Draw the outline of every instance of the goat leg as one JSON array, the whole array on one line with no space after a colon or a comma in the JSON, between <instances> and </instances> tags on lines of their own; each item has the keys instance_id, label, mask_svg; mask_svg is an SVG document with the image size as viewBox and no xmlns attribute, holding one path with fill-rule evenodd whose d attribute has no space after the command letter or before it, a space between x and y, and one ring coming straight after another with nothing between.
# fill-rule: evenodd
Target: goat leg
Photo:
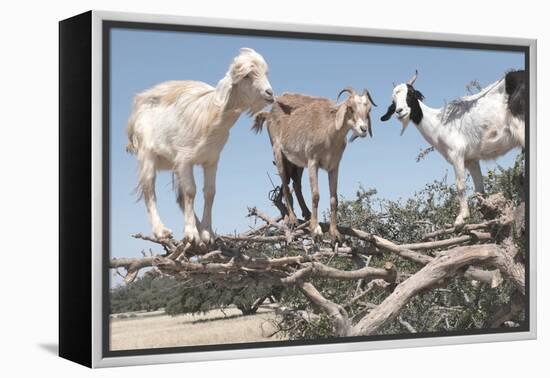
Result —
<instances>
[{"instance_id":1,"label":"goat leg","mask_svg":"<svg viewBox=\"0 0 550 378\"><path fill-rule=\"evenodd\" d=\"M322 236L322 230L318 222L318 205L320 197L319 193L318 182L318 163L312 160L308 164L308 169L310 180L310 185L312 192L312 212L310 222L310 231L313 238L316 238Z\"/></svg>"},{"instance_id":2,"label":"goat leg","mask_svg":"<svg viewBox=\"0 0 550 378\"><path fill-rule=\"evenodd\" d=\"M194 210L194 201L196 193L196 187L193 172L193 165L190 163L186 163L179 169L177 174L179 189L183 195L183 206L185 223L184 230L184 239L191 243L201 244L201 239L197 227L196 216Z\"/></svg>"},{"instance_id":3,"label":"goat leg","mask_svg":"<svg viewBox=\"0 0 550 378\"><path fill-rule=\"evenodd\" d=\"M161 220L157 209L156 202L155 184L156 174L154 162L154 157L146 154L141 154L139 161L139 189L143 197L155 237L158 239L168 238L172 236L172 232L169 228L165 227Z\"/></svg>"},{"instance_id":4,"label":"goat leg","mask_svg":"<svg viewBox=\"0 0 550 378\"><path fill-rule=\"evenodd\" d=\"M311 217L311 213L306 204L304 197L303 198L302 186L301 182L304 168L299 167L294 165L293 170L291 176L293 182L293 186L294 192L298 201L304 220L309 220ZM293 164L290 161L289 164Z\"/></svg>"},{"instance_id":5,"label":"goat leg","mask_svg":"<svg viewBox=\"0 0 550 378\"><path fill-rule=\"evenodd\" d=\"M288 213L287 223L291 226L297 225L297 218L293 209L292 197L290 191L289 187L290 179L288 171L288 164L285 163L285 158L281 150L274 146L273 149L275 162L279 172L280 178L281 176L283 194Z\"/></svg>"},{"instance_id":6,"label":"goat leg","mask_svg":"<svg viewBox=\"0 0 550 378\"><path fill-rule=\"evenodd\" d=\"M338 172L338 168L328 172L329 183L330 195L330 211L331 209L330 218L330 226L329 231L331 238L333 242L341 241L341 236L337 228L337 215L338 201L337 192Z\"/></svg>"},{"instance_id":7,"label":"goat leg","mask_svg":"<svg viewBox=\"0 0 550 378\"><path fill-rule=\"evenodd\" d=\"M463 158L457 158L453 163L455 173L456 181L456 186L460 207L459 214L456 219L454 223L454 227L460 227L464 225L466 220L470 214L466 195L465 186L465 167Z\"/></svg>"},{"instance_id":8,"label":"goat leg","mask_svg":"<svg viewBox=\"0 0 550 378\"><path fill-rule=\"evenodd\" d=\"M200 239L206 244L213 244L215 239L214 233L212 229L212 209L216 188L216 182L217 162L213 164L203 166L204 174L204 185L203 189L204 197L204 207L202 219L200 223Z\"/></svg>"},{"instance_id":9,"label":"goat leg","mask_svg":"<svg viewBox=\"0 0 550 378\"><path fill-rule=\"evenodd\" d=\"M483 194L484 192L483 178L482 175L479 161L469 161L465 163L465 165L468 170L469 171L473 181L474 185L475 192L478 193Z\"/></svg>"}]
</instances>

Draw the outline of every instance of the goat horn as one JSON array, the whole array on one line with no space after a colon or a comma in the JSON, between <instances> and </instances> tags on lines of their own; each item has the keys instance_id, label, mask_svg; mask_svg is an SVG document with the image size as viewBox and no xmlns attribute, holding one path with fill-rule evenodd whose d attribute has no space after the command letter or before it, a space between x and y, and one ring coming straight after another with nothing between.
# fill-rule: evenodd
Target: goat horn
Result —
<instances>
[{"instance_id":1,"label":"goat horn","mask_svg":"<svg viewBox=\"0 0 550 378\"><path fill-rule=\"evenodd\" d=\"M366 95L371 103L372 105L376 107L377 106L375 102L373 100L368 90L365 87L363 94L363 96Z\"/></svg>"},{"instance_id":2,"label":"goat horn","mask_svg":"<svg viewBox=\"0 0 550 378\"><path fill-rule=\"evenodd\" d=\"M393 87L395 88L397 86L395 82L392 82Z\"/></svg>"},{"instance_id":3,"label":"goat horn","mask_svg":"<svg viewBox=\"0 0 550 378\"><path fill-rule=\"evenodd\" d=\"M338 102L339 97L343 94L341 93L347 92L351 95L353 96L357 94L356 93L353 88L349 87L345 87L347 88L342 89L338 95L336 101Z\"/></svg>"},{"instance_id":4,"label":"goat horn","mask_svg":"<svg viewBox=\"0 0 550 378\"><path fill-rule=\"evenodd\" d=\"M407 83L407 84L412 86L416 80L417 79L418 71L419 70L415 70L415 74L413 76Z\"/></svg>"}]
</instances>

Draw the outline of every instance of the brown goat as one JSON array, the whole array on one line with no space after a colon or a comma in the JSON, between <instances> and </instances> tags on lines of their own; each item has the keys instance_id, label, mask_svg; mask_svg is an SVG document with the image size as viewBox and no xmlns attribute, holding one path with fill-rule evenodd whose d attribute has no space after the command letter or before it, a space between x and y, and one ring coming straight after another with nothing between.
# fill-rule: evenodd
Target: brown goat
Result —
<instances>
[{"instance_id":1,"label":"brown goat","mask_svg":"<svg viewBox=\"0 0 550 378\"><path fill-rule=\"evenodd\" d=\"M346 91L350 95L342 104L337 104L325 98L286 93L276 98L270 112L263 112L257 115L252 129L258 134L266 121L275 161L282 181L282 187L288 213L288 221L292 226L298 222L293 209L292 197L288 186L292 178L295 193L305 219L310 219L310 232L315 238L323 234L318 222L318 204L319 200L318 177L318 169L322 168L328 172L330 192L330 202L331 212L329 232L333 240L341 239L337 227L337 185L339 164L346 146L346 134L351 128L352 132L351 142L358 137L365 137L368 132L372 136L370 113L371 108L374 104L367 89L360 96L351 88L344 88L337 97ZM302 194L301 180L304 167L308 168L312 193L312 213L308 209Z\"/></svg>"}]
</instances>

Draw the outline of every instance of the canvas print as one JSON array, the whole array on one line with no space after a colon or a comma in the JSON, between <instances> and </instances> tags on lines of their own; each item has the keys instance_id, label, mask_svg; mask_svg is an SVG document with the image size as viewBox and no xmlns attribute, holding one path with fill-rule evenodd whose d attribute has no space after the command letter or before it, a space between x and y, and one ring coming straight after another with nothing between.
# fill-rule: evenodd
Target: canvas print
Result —
<instances>
[{"instance_id":1,"label":"canvas print","mask_svg":"<svg viewBox=\"0 0 550 378\"><path fill-rule=\"evenodd\" d=\"M525 49L501 46L425 44L420 41L377 40L184 29L170 30L120 25L109 28L106 66L108 74L108 261L106 267L106 349L110 354L208 350L254 346L263 347L524 331L529 329L526 265L529 259L527 213L528 76Z\"/></svg>"}]
</instances>

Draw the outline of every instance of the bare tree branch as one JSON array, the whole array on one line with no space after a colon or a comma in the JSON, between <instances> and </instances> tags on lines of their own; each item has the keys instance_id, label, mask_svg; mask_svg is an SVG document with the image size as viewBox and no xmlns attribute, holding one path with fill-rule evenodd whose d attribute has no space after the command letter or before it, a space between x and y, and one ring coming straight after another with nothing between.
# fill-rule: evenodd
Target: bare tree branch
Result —
<instances>
[{"instance_id":1,"label":"bare tree branch","mask_svg":"<svg viewBox=\"0 0 550 378\"><path fill-rule=\"evenodd\" d=\"M408 322L401 317L398 318L398 319L401 325L402 325L411 333L417 333L416 329Z\"/></svg>"},{"instance_id":2,"label":"bare tree branch","mask_svg":"<svg viewBox=\"0 0 550 378\"><path fill-rule=\"evenodd\" d=\"M462 267L475 264L500 265L499 261L502 257L502 252L499 246L492 244L470 246L456 247L441 254L415 274L405 281L397 286L393 292L375 309L357 323L350 332L351 335L371 335L376 333L385 325L396 317L401 309L417 294L422 291L428 289L457 274Z\"/></svg>"},{"instance_id":3,"label":"bare tree branch","mask_svg":"<svg viewBox=\"0 0 550 378\"><path fill-rule=\"evenodd\" d=\"M153 261L155 257L151 256L152 257L136 258L113 258L110 263L110 269L126 268L127 274L123 277L126 284L130 283L134 281L138 274L140 269L154 266L153 265Z\"/></svg>"},{"instance_id":4,"label":"bare tree branch","mask_svg":"<svg viewBox=\"0 0 550 378\"><path fill-rule=\"evenodd\" d=\"M243 234L220 236L210 249L174 239L158 239L140 234L132 236L159 245L165 250L163 254L145 255L141 258L111 259L110 268L116 270L125 268L124 282L129 283L135 279L141 269L154 268L158 274L168 274L180 279L216 282L231 287L245 287L249 282L296 287L316 307L325 312L333 322L335 333L339 336L376 334L395 319L410 332L417 332L411 324L399 316L402 310L418 293L445 285L452 276L489 283L492 288L498 287L505 277L516 286L518 295L509 306L500 309L490 321L490 327L497 327L510 320L523 308L521 298L525 293L525 268L513 239L515 230L514 225L525 221L502 195L493 195L479 199L482 211L487 220L477 224L468 224L460 228L449 227L426 234L420 242L400 245L366 231L346 226L338 226L339 233L348 238L343 245L330 245L322 241L311 240L306 221L292 229L278 217L272 218L255 208L249 208L249 215L261 221L260 225ZM324 296L311 282L319 278L330 280L351 280L359 282L347 301L341 305ZM378 260L376 266L369 266L370 258L389 255L394 259L405 259L419 265L419 270L413 274L400 274L392 262L385 262L381 268ZM389 293L379 305L364 302L364 298L376 287L383 289ZM316 321L319 317L280 308L281 315L294 317L298 321ZM357 269L345 270L332 267L333 261L347 261ZM262 251L267 244L275 253L266 258ZM320 223L324 232L328 231L328 224ZM259 306L266 298L259 298L255 306ZM346 309L355 312L351 319Z\"/></svg>"},{"instance_id":5,"label":"bare tree branch","mask_svg":"<svg viewBox=\"0 0 550 378\"><path fill-rule=\"evenodd\" d=\"M299 282L297 286L310 301L324 310L332 319L335 327L335 332L337 336L348 336L350 329L350 322L346 310L341 306L325 298L311 283L305 282Z\"/></svg>"}]
</instances>

